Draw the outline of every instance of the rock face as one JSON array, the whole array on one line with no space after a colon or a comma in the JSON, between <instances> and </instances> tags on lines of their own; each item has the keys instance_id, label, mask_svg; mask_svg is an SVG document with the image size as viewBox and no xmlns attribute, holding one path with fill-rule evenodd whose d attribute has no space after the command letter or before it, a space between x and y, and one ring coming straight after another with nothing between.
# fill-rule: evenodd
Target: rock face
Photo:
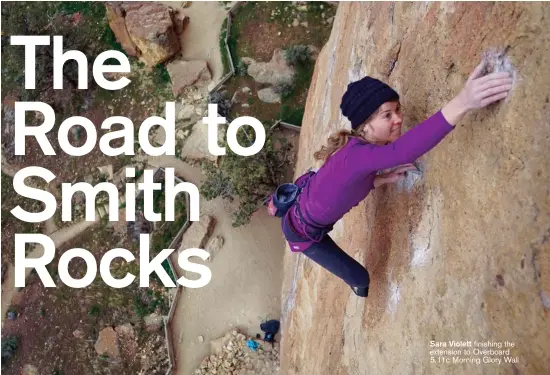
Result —
<instances>
[{"instance_id":1,"label":"rock face","mask_svg":"<svg viewBox=\"0 0 550 375\"><path fill-rule=\"evenodd\" d=\"M268 83L274 85L278 83L292 83L295 73L295 69L287 64L284 55L284 51L281 49L275 49L273 56L270 62L257 62L250 58L242 58L243 62L248 65L248 75L252 76L257 83Z\"/></svg>"},{"instance_id":2,"label":"rock face","mask_svg":"<svg viewBox=\"0 0 550 375\"><path fill-rule=\"evenodd\" d=\"M137 56L147 65L152 66L165 61L181 50L179 35L183 32L188 22L188 18L183 13L175 11L171 8L159 3L149 2L108 2L105 7L109 24L117 39L128 54L133 56Z\"/></svg>"},{"instance_id":3,"label":"rock face","mask_svg":"<svg viewBox=\"0 0 550 375\"><path fill-rule=\"evenodd\" d=\"M172 89L175 96L177 96L182 93L185 88L195 84L201 85L202 84L207 84L211 81L212 77L207 65L207 62L202 60L188 61L177 60L167 64L167 68L172 84Z\"/></svg>"},{"instance_id":4,"label":"rock face","mask_svg":"<svg viewBox=\"0 0 550 375\"><path fill-rule=\"evenodd\" d=\"M368 74L389 83L400 93L404 111L405 131L436 112L462 88L468 76L489 48L510 46L506 55L517 76L507 101L469 115L435 148L419 159L424 167L422 177L410 189L393 185L377 189L336 224L330 236L369 270L371 278L370 296L364 300L353 295L347 285L308 260L286 251L284 267L281 374L438 374L450 372L475 375L490 372L506 374L541 374L550 372L550 320L548 299L550 295L550 242L549 153L549 100L550 76L545 68L550 62L550 30L544 26L550 16L550 8L537 3L350 3L339 3L331 35L317 61L300 134L297 175L314 165L313 155L334 131L351 126L338 107L348 84ZM499 368L489 364L445 364L430 364L429 343L451 340L512 341L511 355L519 363L501 363Z\"/></svg>"}]
</instances>

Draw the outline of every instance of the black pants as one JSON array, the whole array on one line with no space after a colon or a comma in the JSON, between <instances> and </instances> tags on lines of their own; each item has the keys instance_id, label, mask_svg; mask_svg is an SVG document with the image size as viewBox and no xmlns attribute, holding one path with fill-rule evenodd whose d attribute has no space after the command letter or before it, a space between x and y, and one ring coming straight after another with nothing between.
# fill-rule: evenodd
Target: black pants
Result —
<instances>
[{"instance_id":1,"label":"black pants","mask_svg":"<svg viewBox=\"0 0 550 375\"><path fill-rule=\"evenodd\" d=\"M341 249L332 239L329 235L325 235L321 241L312 245L306 250L301 252L306 256L327 270L343 280L352 287L368 287L370 282L369 274L367 270L358 262ZM297 235L289 226L285 217L283 225L283 231L287 239L298 242L304 241L304 239Z\"/></svg>"},{"instance_id":2,"label":"black pants","mask_svg":"<svg viewBox=\"0 0 550 375\"><path fill-rule=\"evenodd\" d=\"M306 256L329 271L343 280L352 287L368 287L370 282L369 273L362 265L346 253L326 234L322 241L314 244L302 253Z\"/></svg>"}]
</instances>

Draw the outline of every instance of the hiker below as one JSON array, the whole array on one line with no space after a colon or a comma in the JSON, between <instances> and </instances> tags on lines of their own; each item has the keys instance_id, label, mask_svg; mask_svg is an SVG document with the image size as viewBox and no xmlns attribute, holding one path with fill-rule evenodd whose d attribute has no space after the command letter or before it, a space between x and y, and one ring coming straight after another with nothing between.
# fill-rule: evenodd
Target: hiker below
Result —
<instances>
[{"instance_id":1,"label":"hiker below","mask_svg":"<svg viewBox=\"0 0 550 375\"><path fill-rule=\"evenodd\" d=\"M308 172L297 179L295 185L301 188L292 204L282 216L282 230L293 252L300 252L346 282L358 296L367 298L370 280L368 271L338 246L328 234L338 220L351 209L359 204L376 187L397 182L405 177L405 173L417 169L411 163L437 145L469 111L485 107L506 97L512 86L512 76L507 72L494 73L483 76L484 62L475 68L458 95L436 113L401 136L403 118L398 94L386 84L368 76L349 84L341 102L341 110L351 123L352 130L342 130L330 136L327 144L314 154L315 159L324 161L322 167L316 172ZM395 168L385 174L380 171Z\"/></svg>"}]
</instances>

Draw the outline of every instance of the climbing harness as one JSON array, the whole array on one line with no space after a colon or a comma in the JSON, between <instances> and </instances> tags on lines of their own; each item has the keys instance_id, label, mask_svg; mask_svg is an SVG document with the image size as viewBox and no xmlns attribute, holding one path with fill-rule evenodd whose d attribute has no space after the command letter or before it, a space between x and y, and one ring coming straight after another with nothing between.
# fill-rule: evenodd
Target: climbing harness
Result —
<instances>
[{"instance_id":1,"label":"climbing harness","mask_svg":"<svg viewBox=\"0 0 550 375\"><path fill-rule=\"evenodd\" d=\"M305 187L306 187L312 176L316 175L316 171L310 169L296 180L294 183L286 183L278 186L274 193L270 195L266 201L268 212L271 216L284 217L293 208L296 212L300 227L308 239L314 242L320 242L326 234L330 232L333 228L334 224L326 225L321 224L312 219L309 214L301 205L299 201L299 197Z\"/></svg>"}]
</instances>

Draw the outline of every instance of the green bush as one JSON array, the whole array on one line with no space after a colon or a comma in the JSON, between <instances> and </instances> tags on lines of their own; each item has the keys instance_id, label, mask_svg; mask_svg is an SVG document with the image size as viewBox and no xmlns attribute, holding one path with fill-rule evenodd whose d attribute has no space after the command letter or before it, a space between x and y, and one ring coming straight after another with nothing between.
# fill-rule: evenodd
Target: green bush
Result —
<instances>
[{"instance_id":1,"label":"green bush","mask_svg":"<svg viewBox=\"0 0 550 375\"><path fill-rule=\"evenodd\" d=\"M152 290L148 289L143 299L138 295L134 295L133 300L134 306L134 310L136 314L139 318L143 318L148 315L154 312L159 307L162 314L167 314L169 310L169 306L168 302L161 293L157 291L153 294Z\"/></svg>"},{"instance_id":2,"label":"green bush","mask_svg":"<svg viewBox=\"0 0 550 375\"><path fill-rule=\"evenodd\" d=\"M165 65L163 64L157 64L153 69L152 76L153 82L157 85L165 85L171 82L170 76Z\"/></svg>"},{"instance_id":3,"label":"green bush","mask_svg":"<svg viewBox=\"0 0 550 375\"><path fill-rule=\"evenodd\" d=\"M3 364L14 356L17 349L19 345L19 341L18 337L14 336L8 336L4 338L2 338L1 349L1 357Z\"/></svg>"},{"instance_id":4,"label":"green bush","mask_svg":"<svg viewBox=\"0 0 550 375\"><path fill-rule=\"evenodd\" d=\"M246 76L248 73L248 65L247 65L241 60L240 60L236 68L236 75L241 76Z\"/></svg>"},{"instance_id":5,"label":"green bush","mask_svg":"<svg viewBox=\"0 0 550 375\"><path fill-rule=\"evenodd\" d=\"M287 144L275 150L269 132L266 131L266 143L260 152L252 156L245 157L235 154L227 146L227 152L219 168L207 162L203 163L202 168L207 177L200 188L201 193L208 201L219 196L229 200L238 199L239 206L234 215L232 226L236 227L248 223L253 212L261 206L263 201L276 187L280 182L279 180L283 173L286 162L286 153L291 145ZM243 127L236 133L239 144L248 146L251 142L244 132ZM249 136L253 137L254 133L250 127L248 131Z\"/></svg>"},{"instance_id":6,"label":"green bush","mask_svg":"<svg viewBox=\"0 0 550 375\"><path fill-rule=\"evenodd\" d=\"M210 94L209 99L209 103L218 105L217 111L220 117L226 117L230 116L232 104L230 99L226 97L225 93L215 91Z\"/></svg>"},{"instance_id":7,"label":"green bush","mask_svg":"<svg viewBox=\"0 0 550 375\"><path fill-rule=\"evenodd\" d=\"M301 126L304 114L304 108L293 109L288 105L283 105L279 115L280 120L294 125Z\"/></svg>"},{"instance_id":8,"label":"green bush","mask_svg":"<svg viewBox=\"0 0 550 375\"><path fill-rule=\"evenodd\" d=\"M94 317L99 317L99 316L101 312L101 308L99 305L95 304L88 309L88 315Z\"/></svg>"},{"instance_id":9,"label":"green bush","mask_svg":"<svg viewBox=\"0 0 550 375\"><path fill-rule=\"evenodd\" d=\"M281 98L283 101L290 98L294 93L295 86L294 83L291 83L284 81L283 82L279 82L275 85L273 87L273 91L276 93L280 94Z\"/></svg>"},{"instance_id":10,"label":"green bush","mask_svg":"<svg viewBox=\"0 0 550 375\"><path fill-rule=\"evenodd\" d=\"M311 52L308 46L302 45L296 45L292 46L285 50L285 59L289 65L295 66L301 64L305 64L311 60Z\"/></svg>"}]
</instances>

